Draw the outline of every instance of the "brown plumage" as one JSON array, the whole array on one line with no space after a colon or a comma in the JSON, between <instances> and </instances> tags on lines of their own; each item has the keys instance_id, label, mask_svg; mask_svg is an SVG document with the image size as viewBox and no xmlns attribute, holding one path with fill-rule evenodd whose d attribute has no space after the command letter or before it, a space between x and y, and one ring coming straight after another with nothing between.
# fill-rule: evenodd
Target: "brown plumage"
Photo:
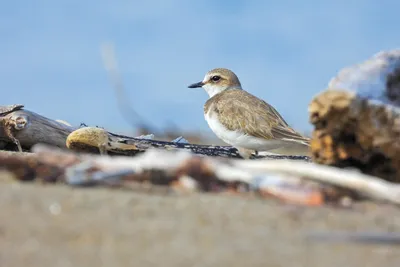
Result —
<instances>
[{"instance_id":1,"label":"brown plumage","mask_svg":"<svg viewBox=\"0 0 400 267\"><path fill-rule=\"evenodd\" d=\"M264 101L241 89L229 89L221 92L208 99L204 106L204 113L208 113L210 108L216 113L221 124L231 131L241 131L251 136L267 139L290 139L309 144L309 138L303 136L290 127L280 114L276 110L276 109Z\"/></svg>"}]
</instances>

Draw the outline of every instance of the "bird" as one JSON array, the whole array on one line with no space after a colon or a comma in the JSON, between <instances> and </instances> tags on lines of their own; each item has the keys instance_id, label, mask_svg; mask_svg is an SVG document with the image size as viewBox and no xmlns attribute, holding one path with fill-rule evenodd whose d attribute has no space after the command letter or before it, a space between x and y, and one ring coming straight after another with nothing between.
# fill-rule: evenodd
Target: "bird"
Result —
<instances>
[{"instance_id":1,"label":"bird","mask_svg":"<svg viewBox=\"0 0 400 267\"><path fill-rule=\"evenodd\" d=\"M302 135L293 129L273 106L261 99L243 89L240 81L237 75L231 70L224 68L216 68L207 72L202 81L188 85L188 88L203 88L209 96L203 107L205 120L210 128L219 139L237 149L240 156L245 159L249 159L252 154L257 154L260 152L285 155L293 155L310 156L310 139Z\"/></svg>"}]
</instances>

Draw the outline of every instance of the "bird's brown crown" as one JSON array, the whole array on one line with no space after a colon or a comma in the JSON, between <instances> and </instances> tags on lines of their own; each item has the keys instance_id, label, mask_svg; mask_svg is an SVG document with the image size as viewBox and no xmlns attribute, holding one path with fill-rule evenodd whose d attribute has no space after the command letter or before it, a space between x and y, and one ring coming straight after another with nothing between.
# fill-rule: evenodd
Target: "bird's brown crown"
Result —
<instances>
[{"instance_id":1,"label":"bird's brown crown","mask_svg":"<svg viewBox=\"0 0 400 267\"><path fill-rule=\"evenodd\" d=\"M206 75L204 80L203 81L204 84L207 84L215 86L219 86L226 89L231 88L241 88L241 84L236 74L232 71L228 69L222 68L216 68L214 69L209 71Z\"/></svg>"}]
</instances>

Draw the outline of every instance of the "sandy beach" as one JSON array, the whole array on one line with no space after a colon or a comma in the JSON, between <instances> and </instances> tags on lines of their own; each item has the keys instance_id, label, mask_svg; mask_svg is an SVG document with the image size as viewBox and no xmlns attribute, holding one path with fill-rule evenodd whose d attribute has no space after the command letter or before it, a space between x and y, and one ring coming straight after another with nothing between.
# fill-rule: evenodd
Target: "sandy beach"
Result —
<instances>
[{"instance_id":1,"label":"sandy beach","mask_svg":"<svg viewBox=\"0 0 400 267\"><path fill-rule=\"evenodd\" d=\"M203 194L177 195L160 192L135 192L117 189L95 188L73 188L63 185L49 185L15 182L2 173L0 187L0 206L2 213L0 224L0 266L8 266L139 266L240 266L340 266L400 266L400 248L393 245L371 245L347 243L335 244L312 242L304 238L307 231L400 231L400 210L393 206L370 203L360 203L352 210L329 207L296 207L271 200L251 199L236 196Z\"/></svg>"}]
</instances>

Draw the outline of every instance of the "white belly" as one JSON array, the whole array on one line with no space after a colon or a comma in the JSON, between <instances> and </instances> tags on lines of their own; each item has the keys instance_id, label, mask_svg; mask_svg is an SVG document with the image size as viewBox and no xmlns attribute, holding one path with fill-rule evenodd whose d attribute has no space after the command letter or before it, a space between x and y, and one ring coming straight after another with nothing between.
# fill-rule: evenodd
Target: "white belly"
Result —
<instances>
[{"instance_id":1,"label":"white belly","mask_svg":"<svg viewBox=\"0 0 400 267\"><path fill-rule=\"evenodd\" d=\"M266 151L278 148L283 146L286 142L279 140L268 140L256 137L250 136L240 131L233 131L229 130L217 120L217 116L210 116L209 117L210 113L205 114L205 118L208 124L211 129L216 135L219 138L225 142L237 148L239 147L259 151Z\"/></svg>"}]
</instances>

